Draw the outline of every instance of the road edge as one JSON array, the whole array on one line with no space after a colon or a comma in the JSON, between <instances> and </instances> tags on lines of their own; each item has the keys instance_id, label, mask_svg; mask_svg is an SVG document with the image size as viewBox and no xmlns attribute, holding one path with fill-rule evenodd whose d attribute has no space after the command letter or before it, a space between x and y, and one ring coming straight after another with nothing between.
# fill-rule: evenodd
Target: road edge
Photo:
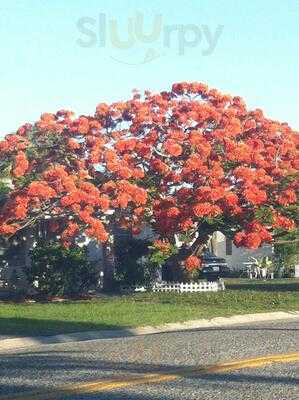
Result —
<instances>
[{"instance_id":1,"label":"road edge","mask_svg":"<svg viewBox=\"0 0 299 400\"><path fill-rule=\"evenodd\" d=\"M262 322L270 322L274 321L299 319L299 311L279 311L281 312L260 313L239 315L235 315L228 317L217 317L210 319L190 320L190 321L175 323L169 323L157 326L148 326L133 328L128 328L117 330L110 330L92 331L78 332L66 334L61 334L50 336L24 337L19 337L0 340L0 353L12 350L24 349L44 345L86 341L106 339L112 339L128 337L133 337L153 334L192 330L208 328L214 328L235 325Z\"/></svg>"}]
</instances>

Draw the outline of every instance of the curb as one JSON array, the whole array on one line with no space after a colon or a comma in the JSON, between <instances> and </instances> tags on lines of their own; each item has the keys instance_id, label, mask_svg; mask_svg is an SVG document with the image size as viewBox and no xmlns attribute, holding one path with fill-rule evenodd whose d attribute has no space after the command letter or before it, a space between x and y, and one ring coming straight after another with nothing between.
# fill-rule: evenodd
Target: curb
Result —
<instances>
[{"instance_id":1,"label":"curb","mask_svg":"<svg viewBox=\"0 0 299 400\"><path fill-rule=\"evenodd\" d=\"M299 319L299 311L289 311L285 312L259 313L255 314L236 315L229 317L217 317L210 319L192 320L181 323L172 323L156 326L148 326L136 328L130 328L118 330L107 330L97 331L79 332L67 334L61 334L53 336L21 337L0 340L0 352L4 352L8 350L13 350L44 345L85 341L122 338L154 334L198 329L205 328L214 328L248 323L269 322L283 320L290 320Z\"/></svg>"}]
</instances>

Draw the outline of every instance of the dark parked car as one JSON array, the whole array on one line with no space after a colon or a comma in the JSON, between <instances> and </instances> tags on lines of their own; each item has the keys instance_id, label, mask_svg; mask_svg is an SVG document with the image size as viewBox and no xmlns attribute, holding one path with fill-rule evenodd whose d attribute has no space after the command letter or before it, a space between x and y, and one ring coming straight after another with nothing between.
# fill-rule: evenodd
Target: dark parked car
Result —
<instances>
[{"instance_id":1,"label":"dark parked car","mask_svg":"<svg viewBox=\"0 0 299 400\"><path fill-rule=\"evenodd\" d=\"M206 253L203 257L203 262L202 273L205 278L209 281L213 281L223 277L227 277L230 276L231 272L230 268L229 268L225 259L223 258L218 257L210 253Z\"/></svg>"}]
</instances>

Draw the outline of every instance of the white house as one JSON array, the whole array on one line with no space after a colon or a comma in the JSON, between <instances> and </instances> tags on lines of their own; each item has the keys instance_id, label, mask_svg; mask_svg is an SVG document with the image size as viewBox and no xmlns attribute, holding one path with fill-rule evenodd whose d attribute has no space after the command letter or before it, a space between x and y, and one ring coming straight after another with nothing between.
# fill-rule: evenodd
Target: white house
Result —
<instances>
[{"instance_id":1,"label":"white house","mask_svg":"<svg viewBox=\"0 0 299 400\"><path fill-rule=\"evenodd\" d=\"M259 258L265 256L269 256L273 255L273 247L271 244L267 244L255 250L248 249L243 247L239 247L239 248L234 245L232 240L226 237L220 232L215 232L213 236L213 241L212 250L216 256L226 259L227 263L230 268L234 270L238 270L242 269L245 265L245 263L250 262L250 257Z\"/></svg>"}]
</instances>

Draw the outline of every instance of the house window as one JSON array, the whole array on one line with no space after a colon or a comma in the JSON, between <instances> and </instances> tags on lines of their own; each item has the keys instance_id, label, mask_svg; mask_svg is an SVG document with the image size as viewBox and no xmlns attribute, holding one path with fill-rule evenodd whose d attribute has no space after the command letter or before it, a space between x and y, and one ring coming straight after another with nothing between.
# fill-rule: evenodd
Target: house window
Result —
<instances>
[{"instance_id":1,"label":"house window","mask_svg":"<svg viewBox=\"0 0 299 400\"><path fill-rule=\"evenodd\" d=\"M232 255L232 240L226 237L226 253L227 257L228 255Z\"/></svg>"}]
</instances>

